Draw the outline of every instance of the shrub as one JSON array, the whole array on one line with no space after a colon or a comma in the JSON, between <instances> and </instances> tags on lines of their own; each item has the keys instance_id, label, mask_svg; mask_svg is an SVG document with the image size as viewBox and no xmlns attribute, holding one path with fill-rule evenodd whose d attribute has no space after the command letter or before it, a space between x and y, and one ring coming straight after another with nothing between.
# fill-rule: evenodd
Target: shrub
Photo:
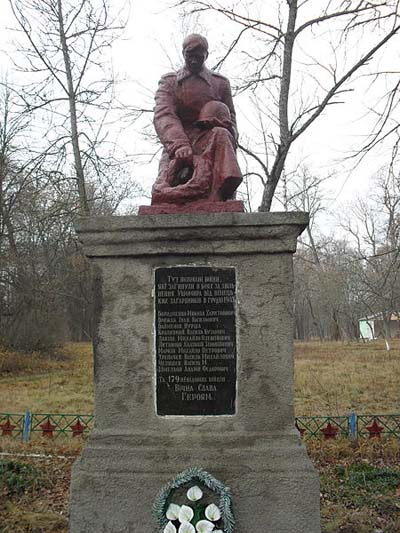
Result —
<instances>
[{"instance_id":1,"label":"shrub","mask_svg":"<svg viewBox=\"0 0 400 533\"><path fill-rule=\"evenodd\" d=\"M41 472L35 467L33 465L27 464L12 460L5 461L0 461L0 485L6 488L9 495L16 495L38 487L44 484L44 481Z\"/></svg>"}]
</instances>

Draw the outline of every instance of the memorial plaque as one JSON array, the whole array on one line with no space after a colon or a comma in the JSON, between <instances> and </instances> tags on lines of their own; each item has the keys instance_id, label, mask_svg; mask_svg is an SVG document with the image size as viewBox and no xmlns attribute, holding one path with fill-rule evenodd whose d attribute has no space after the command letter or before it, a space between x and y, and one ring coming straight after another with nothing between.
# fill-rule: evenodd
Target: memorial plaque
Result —
<instances>
[{"instance_id":1,"label":"memorial plaque","mask_svg":"<svg viewBox=\"0 0 400 533\"><path fill-rule=\"evenodd\" d=\"M221 268L185 266L180 267L156 268L155 273L155 322L156 344L156 402L158 415L230 415L235 413L236 385L236 275L234 267Z\"/></svg>"}]
</instances>

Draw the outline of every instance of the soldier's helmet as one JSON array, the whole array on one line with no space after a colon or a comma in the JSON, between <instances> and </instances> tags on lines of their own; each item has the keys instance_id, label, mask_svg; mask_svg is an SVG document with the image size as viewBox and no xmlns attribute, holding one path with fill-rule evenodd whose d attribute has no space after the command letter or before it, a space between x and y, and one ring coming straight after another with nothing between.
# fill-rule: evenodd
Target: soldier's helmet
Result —
<instances>
[{"instance_id":1,"label":"soldier's helmet","mask_svg":"<svg viewBox=\"0 0 400 533\"><path fill-rule=\"evenodd\" d=\"M199 117L197 121L197 125L201 127L220 126L227 128L229 128L232 126L231 115L230 111L226 104L222 102L218 101L208 101L202 108L200 112Z\"/></svg>"}]
</instances>

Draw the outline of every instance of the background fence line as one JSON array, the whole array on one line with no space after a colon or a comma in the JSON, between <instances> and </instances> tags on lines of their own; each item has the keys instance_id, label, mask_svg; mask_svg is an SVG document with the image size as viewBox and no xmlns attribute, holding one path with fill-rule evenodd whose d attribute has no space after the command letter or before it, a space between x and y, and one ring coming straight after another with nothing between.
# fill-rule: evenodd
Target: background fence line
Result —
<instances>
[{"instance_id":1,"label":"background fence line","mask_svg":"<svg viewBox=\"0 0 400 533\"><path fill-rule=\"evenodd\" d=\"M353 412L346 416L295 416L295 426L304 440L312 438L328 439L347 438L354 441L360 438L374 438L389 437L400 438L400 414L358 414ZM88 435L94 427L95 418L93 414L77 414L33 413L27 410L24 414L0 413L0 436L16 438L21 438L25 443L36 436L51 438L57 438L61 436L74 437L83 437Z\"/></svg>"}]
</instances>

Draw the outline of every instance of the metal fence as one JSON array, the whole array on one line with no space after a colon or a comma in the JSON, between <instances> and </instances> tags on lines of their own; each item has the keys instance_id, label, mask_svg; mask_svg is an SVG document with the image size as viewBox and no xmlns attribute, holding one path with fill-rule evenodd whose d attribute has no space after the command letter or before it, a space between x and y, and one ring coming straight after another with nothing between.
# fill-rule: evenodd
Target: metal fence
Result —
<instances>
[{"instance_id":1,"label":"metal fence","mask_svg":"<svg viewBox=\"0 0 400 533\"><path fill-rule=\"evenodd\" d=\"M51 438L57 438L61 436L74 437L80 437L88 435L94 427L94 415L90 414L65 414L33 413L28 411L23 414L12 414L0 413L0 426L1 436L20 437L23 441L27 441L36 436Z\"/></svg>"},{"instance_id":2,"label":"metal fence","mask_svg":"<svg viewBox=\"0 0 400 533\"><path fill-rule=\"evenodd\" d=\"M299 416L295 418L295 426L304 440L312 438L327 439L348 438L354 440L361 438L383 438L387 437L400 438L400 414L367 414L359 415L354 412L346 416ZM70 437L86 437L94 427L94 414L65 414L33 413L28 411L23 414L0 413L0 428L1 436L21 439L27 441L38 436L47 438Z\"/></svg>"},{"instance_id":3,"label":"metal fence","mask_svg":"<svg viewBox=\"0 0 400 533\"><path fill-rule=\"evenodd\" d=\"M354 440L361 438L370 438L391 437L400 438L400 414L369 414L361 415L353 412L347 416L300 416L295 418L295 424L302 438L307 439L316 437L326 439L334 439L342 437Z\"/></svg>"}]
</instances>

